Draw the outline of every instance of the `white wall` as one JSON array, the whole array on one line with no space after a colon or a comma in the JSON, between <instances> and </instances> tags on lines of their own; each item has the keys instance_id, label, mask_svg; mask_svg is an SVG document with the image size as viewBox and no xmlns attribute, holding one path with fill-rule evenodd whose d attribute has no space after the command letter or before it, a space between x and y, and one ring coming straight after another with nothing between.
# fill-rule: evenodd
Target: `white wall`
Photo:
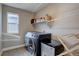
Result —
<instances>
[{"instance_id":1,"label":"white wall","mask_svg":"<svg viewBox=\"0 0 79 59\"><path fill-rule=\"evenodd\" d=\"M45 16L47 14L52 15L50 16L54 17L54 21L55 19L54 23L51 23L51 27L50 27L45 23L40 23L35 25L36 30L38 31L42 31L49 32L53 34L68 34L75 33L79 33L79 4L70 3L72 4L64 3L66 4L62 3L64 4L50 4L46 7L42 9L38 12L36 14L36 18L39 18Z\"/></svg>"},{"instance_id":2,"label":"white wall","mask_svg":"<svg viewBox=\"0 0 79 59\"><path fill-rule=\"evenodd\" d=\"M1 54L2 44L1 46L2 42L1 44L1 38L2 26L2 8L0 3L0 52Z\"/></svg>"},{"instance_id":3,"label":"white wall","mask_svg":"<svg viewBox=\"0 0 79 59\"><path fill-rule=\"evenodd\" d=\"M33 13L28 12L20 9L7 6L3 5L2 8L3 6L3 19L2 24L3 22L2 26L3 24L2 29L3 29L2 32L7 33L7 12L11 12L16 13L19 15L19 24L20 22L19 28L19 32L20 33L16 34L20 36L20 40L15 40L11 41L13 40L4 41L3 44L3 48L5 48L19 45L24 44L24 34L28 31L33 31L33 28L30 22L31 18L33 17Z\"/></svg>"}]
</instances>

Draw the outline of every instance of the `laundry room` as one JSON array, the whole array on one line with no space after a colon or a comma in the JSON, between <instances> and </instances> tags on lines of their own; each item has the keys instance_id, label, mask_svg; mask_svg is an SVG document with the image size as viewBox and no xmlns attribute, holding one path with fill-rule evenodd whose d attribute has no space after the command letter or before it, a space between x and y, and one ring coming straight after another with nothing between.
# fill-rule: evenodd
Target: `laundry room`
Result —
<instances>
[{"instance_id":1,"label":"laundry room","mask_svg":"<svg viewBox=\"0 0 79 59\"><path fill-rule=\"evenodd\" d=\"M78 46L79 42L79 25L78 27L79 23L79 3L0 3L0 55L3 56L79 56L79 44Z\"/></svg>"}]
</instances>

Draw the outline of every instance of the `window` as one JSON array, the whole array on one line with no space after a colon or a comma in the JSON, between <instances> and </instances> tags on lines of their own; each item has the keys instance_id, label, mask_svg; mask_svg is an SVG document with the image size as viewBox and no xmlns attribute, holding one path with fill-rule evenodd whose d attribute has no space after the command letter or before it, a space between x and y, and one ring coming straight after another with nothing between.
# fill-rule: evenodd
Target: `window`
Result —
<instances>
[{"instance_id":1,"label":"window","mask_svg":"<svg viewBox=\"0 0 79 59\"><path fill-rule=\"evenodd\" d=\"M7 32L10 33L19 33L19 15L17 14L8 12L7 15Z\"/></svg>"}]
</instances>

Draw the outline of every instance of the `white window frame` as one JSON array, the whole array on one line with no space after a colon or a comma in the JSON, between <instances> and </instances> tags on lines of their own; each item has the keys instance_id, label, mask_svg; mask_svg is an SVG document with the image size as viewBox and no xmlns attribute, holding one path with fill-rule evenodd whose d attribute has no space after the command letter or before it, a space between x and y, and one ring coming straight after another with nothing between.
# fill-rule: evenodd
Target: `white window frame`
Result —
<instances>
[{"instance_id":1,"label":"white window frame","mask_svg":"<svg viewBox=\"0 0 79 59\"><path fill-rule=\"evenodd\" d=\"M19 34L19 23L20 25L19 21L19 15L17 13L11 12L7 12L7 33L18 34ZM8 21L8 14L10 14L17 15L18 17L17 16L18 20L18 32L10 32L8 28L9 28L8 25L9 24Z\"/></svg>"}]
</instances>

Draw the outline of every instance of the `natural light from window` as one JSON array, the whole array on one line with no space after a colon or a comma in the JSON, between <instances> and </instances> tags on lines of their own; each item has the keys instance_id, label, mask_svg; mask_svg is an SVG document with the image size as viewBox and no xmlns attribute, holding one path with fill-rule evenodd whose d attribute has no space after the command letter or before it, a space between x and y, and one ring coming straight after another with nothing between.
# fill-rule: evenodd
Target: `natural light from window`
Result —
<instances>
[{"instance_id":1,"label":"natural light from window","mask_svg":"<svg viewBox=\"0 0 79 59\"><path fill-rule=\"evenodd\" d=\"M19 15L15 13L8 12L7 15L7 32L10 33L19 33Z\"/></svg>"}]
</instances>

